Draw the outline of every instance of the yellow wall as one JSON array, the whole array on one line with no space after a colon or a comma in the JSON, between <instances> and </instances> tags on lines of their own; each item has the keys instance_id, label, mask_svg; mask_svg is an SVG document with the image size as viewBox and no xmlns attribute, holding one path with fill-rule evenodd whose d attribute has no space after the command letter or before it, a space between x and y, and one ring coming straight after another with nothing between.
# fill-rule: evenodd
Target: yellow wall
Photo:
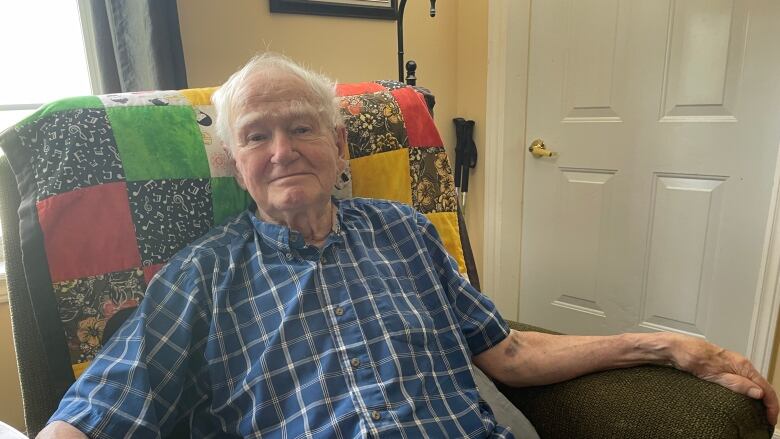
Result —
<instances>
[{"instance_id":1,"label":"yellow wall","mask_svg":"<svg viewBox=\"0 0 780 439\"><path fill-rule=\"evenodd\" d=\"M9 308L8 303L0 303L0 378L0 413L0 421L8 424L21 431L25 430L21 398L21 393L13 344ZM0 282L0 290L5 290L4 282Z\"/></svg>"},{"instance_id":2,"label":"yellow wall","mask_svg":"<svg viewBox=\"0 0 780 439\"><path fill-rule=\"evenodd\" d=\"M778 367L778 354L780 351L780 325L777 325L775 333L775 344L771 358L769 372L767 377L773 386L776 391L780 392L780 367Z\"/></svg>"},{"instance_id":3,"label":"yellow wall","mask_svg":"<svg viewBox=\"0 0 780 439\"><path fill-rule=\"evenodd\" d=\"M193 87L218 85L257 51L270 50L283 53L313 69L318 70L342 82L352 82L379 79L397 79L396 47L396 25L391 21L269 13L267 1L235 0L228 3L207 0L179 0L178 5L183 45L189 85ZM435 119L451 158L455 142L452 117L461 116L476 120L475 138L478 147L484 147L484 129L487 38L487 1L451 0L437 3L437 17L431 18L428 13L429 1L413 0L407 4L405 16L405 59L414 59L418 64L418 84L428 88L436 95ZM483 175L479 171L473 176L466 214L477 263L481 268Z\"/></svg>"},{"instance_id":4,"label":"yellow wall","mask_svg":"<svg viewBox=\"0 0 780 439\"><path fill-rule=\"evenodd\" d=\"M479 273L482 273L483 237L485 140L487 76L487 36L488 10L486 1L460 0L459 5L457 29L457 49L458 53L457 66L457 115L475 121L474 139L478 149L478 158L476 168L471 172L465 212L466 222Z\"/></svg>"}]
</instances>

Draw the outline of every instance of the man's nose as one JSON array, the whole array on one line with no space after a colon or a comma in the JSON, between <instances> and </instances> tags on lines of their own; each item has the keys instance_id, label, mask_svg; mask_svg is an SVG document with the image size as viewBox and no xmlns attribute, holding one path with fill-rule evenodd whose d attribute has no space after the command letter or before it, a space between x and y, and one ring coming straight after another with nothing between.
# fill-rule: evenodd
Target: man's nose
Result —
<instances>
[{"instance_id":1,"label":"man's nose","mask_svg":"<svg viewBox=\"0 0 780 439\"><path fill-rule=\"evenodd\" d=\"M274 133L272 141L272 153L271 162L278 164L285 164L294 161L298 156L292 137L286 132L282 132L280 129L280 132Z\"/></svg>"}]
</instances>

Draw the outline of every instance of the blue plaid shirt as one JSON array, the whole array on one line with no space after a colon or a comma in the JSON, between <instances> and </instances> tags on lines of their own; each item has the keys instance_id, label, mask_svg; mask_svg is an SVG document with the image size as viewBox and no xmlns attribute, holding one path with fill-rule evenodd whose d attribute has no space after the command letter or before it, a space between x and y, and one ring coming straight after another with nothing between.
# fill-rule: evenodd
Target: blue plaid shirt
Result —
<instances>
[{"instance_id":1,"label":"blue plaid shirt","mask_svg":"<svg viewBox=\"0 0 780 439\"><path fill-rule=\"evenodd\" d=\"M177 254L150 284L142 304L66 394L52 420L63 420L96 438L165 436L183 417L188 419L193 437L351 438L356 437L456 437L460 438L513 437L507 429L496 424L490 409L480 400L471 372L471 357L499 343L510 331L491 301L461 277L428 218L406 206L384 201L355 199L336 202L338 230L330 235L322 249L306 246L300 233L259 220L248 210Z\"/></svg>"}]
</instances>

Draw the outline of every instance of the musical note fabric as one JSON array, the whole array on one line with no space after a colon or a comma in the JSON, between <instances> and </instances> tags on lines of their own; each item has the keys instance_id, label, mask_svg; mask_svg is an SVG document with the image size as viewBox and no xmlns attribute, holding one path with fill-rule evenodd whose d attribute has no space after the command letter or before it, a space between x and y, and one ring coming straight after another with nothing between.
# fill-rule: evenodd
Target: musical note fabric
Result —
<instances>
[{"instance_id":1,"label":"musical note fabric","mask_svg":"<svg viewBox=\"0 0 780 439\"><path fill-rule=\"evenodd\" d=\"M175 253L219 223L246 208L251 198L235 183L229 161L216 138L213 109L209 99L215 88L188 90L129 93L71 98L51 103L0 135L0 145L8 156L22 195L20 214L21 241L28 284L37 319L45 321L42 331L50 355L61 357L77 376L101 348L105 323L120 309L138 306L149 280ZM409 203L430 217L465 274L465 264L459 237L453 179L441 140L421 96L413 89L391 80L339 85L340 106L348 131L351 180L345 175L347 188L338 194L389 199Z\"/></svg>"}]
</instances>

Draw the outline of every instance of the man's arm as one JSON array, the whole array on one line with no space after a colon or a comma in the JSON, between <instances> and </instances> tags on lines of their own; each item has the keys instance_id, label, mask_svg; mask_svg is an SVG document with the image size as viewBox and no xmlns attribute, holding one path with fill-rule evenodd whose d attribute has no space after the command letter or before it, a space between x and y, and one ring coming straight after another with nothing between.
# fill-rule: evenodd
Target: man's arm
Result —
<instances>
[{"instance_id":1,"label":"man's arm","mask_svg":"<svg viewBox=\"0 0 780 439\"><path fill-rule=\"evenodd\" d=\"M62 421L55 421L45 427L36 437L36 439L85 439L88 437L79 430L67 423Z\"/></svg>"},{"instance_id":2,"label":"man's arm","mask_svg":"<svg viewBox=\"0 0 780 439\"><path fill-rule=\"evenodd\" d=\"M473 362L490 377L505 384L518 387L549 384L567 380L592 372L648 364L669 365L753 398L762 399L767 408L767 418L772 425L776 425L778 413L778 398L772 387L758 372L746 358L700 339L671 333L656 333L624 334L613 336L566 336L512 330L508 336L498 344L474 357Z\"/></svg>"}]
</instances>

